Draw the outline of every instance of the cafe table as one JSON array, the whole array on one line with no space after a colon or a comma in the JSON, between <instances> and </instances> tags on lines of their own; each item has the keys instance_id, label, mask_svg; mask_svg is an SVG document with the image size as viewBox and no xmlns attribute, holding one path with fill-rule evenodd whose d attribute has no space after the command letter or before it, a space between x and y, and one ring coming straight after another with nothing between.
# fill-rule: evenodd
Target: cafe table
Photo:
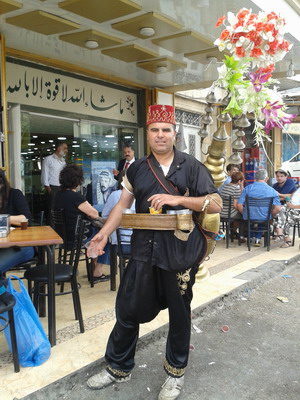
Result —
<instances>
[{"instance_id":1,"label":"cafe table","mask_svg":"<svg viewBox=\"0 0 300 400\"><path fill-rule=\"evenodd\" d=\"M62 239L50 226L33 226L21 231L21 228L14 228L6 237L0 238L0 248L7 248L15 246L20 247L24 247L29 246L38 247L45 250L47 255L48 273L48 335L51 346L56 345L56 328L55 305L55 280L54 255L55 245L64 243Z\"/></svg>"}]
</instances>

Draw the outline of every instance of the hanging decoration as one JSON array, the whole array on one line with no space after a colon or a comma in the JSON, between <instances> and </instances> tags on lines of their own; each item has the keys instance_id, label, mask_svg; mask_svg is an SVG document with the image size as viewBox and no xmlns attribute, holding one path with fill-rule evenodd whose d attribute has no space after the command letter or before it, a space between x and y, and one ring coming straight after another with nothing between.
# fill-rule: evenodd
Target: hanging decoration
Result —
<instances>
[{"instance_id":1,"label":"hanging decoration","mask_svg":"<svg viewBox=\"0 0 300 400\"><path fill-rule=\"evenodd\" d=\"M269 133L272 128L276 127L283 128L284 124L290 123L296 115L286 113L284 102L276 86L279 82L271 77L275 67L275 63L283 59L292 46L284 37L286 21L274 12L268 13L260 12L256 14L250 9L243 8L236 15L231 12L217 20L216 26L225 25L225 29L221 32L220 36L215 42L220 51L226 51L225 60L218 70L219 77L213 85L225 89L230 99L227 106L223 112L228 112L234 117L251 114L254 120L254 129L257 144L265 140L270 140Z\"/></svg>"}]
</instances>

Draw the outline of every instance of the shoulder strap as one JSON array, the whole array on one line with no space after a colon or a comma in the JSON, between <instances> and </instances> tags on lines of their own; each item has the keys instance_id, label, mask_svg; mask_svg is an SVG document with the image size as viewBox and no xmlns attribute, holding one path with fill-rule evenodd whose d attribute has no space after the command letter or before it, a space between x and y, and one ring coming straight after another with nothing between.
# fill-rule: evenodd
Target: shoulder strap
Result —
<instances>
[{"instance_id":1,"label":"shoulder strap","mask_svg":"<svg viewBox=\"0 0 300 400\"><path fill-rule=\"evenodd\" d=\"M180 195L179 191L178 190L171 182L166 179L161 168L158 168L154 161L152 157L147 157L147 162L153 174L157 180L164 189L168 194L176 195Z\"/></svg>"}]
</instances>

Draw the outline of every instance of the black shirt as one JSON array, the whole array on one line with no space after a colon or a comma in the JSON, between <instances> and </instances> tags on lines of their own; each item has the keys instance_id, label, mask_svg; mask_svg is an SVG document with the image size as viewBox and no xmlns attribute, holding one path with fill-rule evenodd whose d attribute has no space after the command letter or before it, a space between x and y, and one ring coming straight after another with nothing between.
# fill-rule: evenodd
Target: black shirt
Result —
<instances>
[{"instance_id":1,"label":"black shirt","mask_svg":"<svg viewBox=\"0 0 300 400\"><path fill-rule=\"evenodd\" d=\"M25 197L22 192L18 189L14 189L12 188L9 193L8 202L6 209L4 212L13 216L20 215L24 215L29 221L30 222L32 217Z\"/></svg>"},{"instance_id":2,"label":"black shirt","mask_svg":"<svg viewBox=\"0 0 300 400\"><path fill-rule=\"evenodd\" d=\"M56 195L54 203L54 210L58 211L64 209L66 224L66 231L67 239L68 243L72 243L76 226L77 219L78 215L82 215L83 218L87 216L79 210L78 206L86 201L84 197L78 192L75 192L71 190L60 190Z\"/></svg>"},{"instance_id":3,"label":"black shirt","mask_svg":"<svg viewBox=\"0 0 300 400\"><path fill-rule=\"evenodd\" d=\"M177 271L181 271L197 265L201 261L205 249L203 236L195 226L187 241L180 240L174 235L174 231L144 230L134 230L132 238L132 258L136 260L143 261L167 270ZM173 185L177 187L179 194L183 195L188 191L190 197L198 197L217 192L210 174L206 167L192 156L178 151L174 149L175 152L173 161L166 177ZM148 165L146 156L132 163L126 173L129 182L132 186L136 200L136 213L149 213L149 207L150 203L147 201L150 196L159 193L167 193L157 180ZM155 162L159 166L157 161L152 154L148 157L153 157ZM164 211L171 208L167 206Z\"/></svg>"}]
</instances>

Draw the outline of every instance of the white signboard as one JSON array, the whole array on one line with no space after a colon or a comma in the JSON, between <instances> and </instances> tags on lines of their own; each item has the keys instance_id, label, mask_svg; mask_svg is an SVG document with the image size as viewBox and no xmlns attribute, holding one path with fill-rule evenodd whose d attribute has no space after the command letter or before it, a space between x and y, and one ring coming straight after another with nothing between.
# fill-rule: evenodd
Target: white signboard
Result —
<instances>
[{"instance_id":1,"label":"white signboard","mask_svg":"<svg viewBox=\"0 0 300 400\"><path fill-rule=\"evenodd\" d=\"M136 123L137 121L137 103L136 94L124 91L79 79L62 75L55 73L8 62L7 65L7 96L8 102L34 106L63 111L94 116L104 118Z\"/></svg>"}]
</instances>

